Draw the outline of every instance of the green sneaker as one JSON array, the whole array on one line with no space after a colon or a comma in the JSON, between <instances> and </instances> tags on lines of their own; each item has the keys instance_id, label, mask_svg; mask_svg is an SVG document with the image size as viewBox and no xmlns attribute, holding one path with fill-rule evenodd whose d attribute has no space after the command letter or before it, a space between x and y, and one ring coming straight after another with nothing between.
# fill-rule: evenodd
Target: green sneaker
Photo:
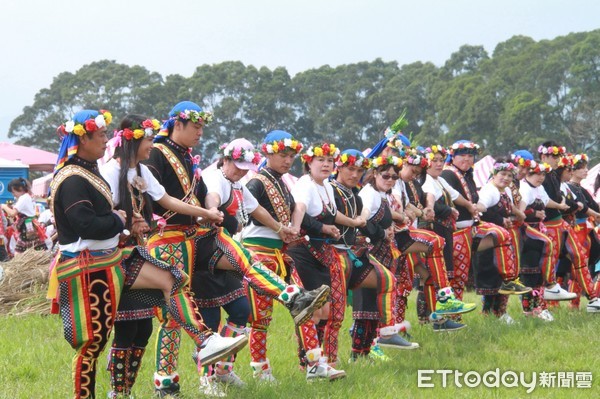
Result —
<instances>
[{"instance_id":1,"label":"green sneaker","mask_svg":"<svg viewBox=\"0 0 600 399\"><path fill-rule=\"evenodd\" d=\"M439 315L447 315L467 313L472 311L476 309L476 304L472 303L465 303L457 299L448 298L445 302L437 302L436 307L435 313Z\"/></svg>"},{"instance_id":2,"label":"green sneaker","mask_svg":"<svg viewBox=\"0 0 600 399\"><path fill-rule=\"evenodd\" d=\"M387 362L391 360L383 351L379 345L377 344L376 344L371 346L369 354L369 358L373 360L383 362Z\"/></svg>"}]
</instances>

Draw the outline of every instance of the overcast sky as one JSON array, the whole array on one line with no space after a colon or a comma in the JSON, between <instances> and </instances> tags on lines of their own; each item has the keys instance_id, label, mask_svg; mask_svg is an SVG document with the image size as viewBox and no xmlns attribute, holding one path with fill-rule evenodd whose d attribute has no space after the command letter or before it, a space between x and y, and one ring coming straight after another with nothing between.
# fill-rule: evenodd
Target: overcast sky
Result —
<instances>
[{"instance_id":1,"label":"overcast sky","mask_svg":"<svg viewBox=\"0 0 600 399\"><path fill-rule=\"evenodd\" d=\"M0 0L0 52L2 59L0 70L0 140L5 140L10 122L22 112L23 107L33 104L35 94L41 89L49 87L54 77L65 71L74 72L84 65L97 60L108 59L129 65L141 65L164 76L176 73L189 77L198 65L240 60L245 64L273 68L284 65L291 74L328 64L334 66L379 58L404 64L419 61L430 61L439 66L463 44L483 45L490 54L496 45L515 35L526 35L536 40L549 39L573 32L590 31L600 28L600 0L411 0L218 0L210 2L198 0L108 0L98 1L76 0Z\"/></svg>"}]
</instances>

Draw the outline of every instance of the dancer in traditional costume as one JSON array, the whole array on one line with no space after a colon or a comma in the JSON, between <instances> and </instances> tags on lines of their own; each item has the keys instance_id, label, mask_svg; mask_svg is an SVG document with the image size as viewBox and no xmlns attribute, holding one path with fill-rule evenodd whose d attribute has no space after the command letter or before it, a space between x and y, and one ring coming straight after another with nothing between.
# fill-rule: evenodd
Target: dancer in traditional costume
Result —
<instances>
[{"instance_id":1,"label":"dancer in traditional costume","mask_svg":"<svg viewBox=\"0 0 600 399\"><path fill-rule=\"evenodd\" d=\"M199 225L195 218L175 213L157 204L154 211L164 219L165 226L147 239L152 256L182 268L193 277L195 270L208 270L212 272L216 269L235 271L239 278L245 278L253 288L272 297L277 297L290 311L296 324L301 324L310 319L312 313L326 302L330 290L326 285L308 293L296 285L288 285L262 264L253 260L251 254L237 243L223 229L201 221ZM212 120L212 115L193 102L185 101L174 106L155 141L155 145L151 153L148 167L170 195L193 205L203 204L206 194L206 187L200 175L199 159L191 156L191 148L198 144L205 124ZM179 326L166 314L160 329L157 341L157 360L155 376L155 389L158 395L176 394L180 388L178 384L171 383L178 378L177 363L180 335Z\"/></svg>"},{"instance_id":2,"label":"dancer in traditional costume","mask_svg":"<svg viewBox=\"0 0 600 399\"><path fill-rule=\"evenodd\" d=\"M469 201L470 206L456 205L459 213L456 225L457 229L453 234L454 248L453 256L454 260L454 278L450 281L457 298L462 298L464 289L468 279L473 253L488 250L493 253L491 265L498 271L488 271L499 275L501 283L498 293L503 294L522 294L532 291L521 284L516 273L516 268L513 243L510 234L502 227L486 222L480 222L476 204L479 200L479 196L473 176L474 157L481 151L479 145L465 140L459 140L453 144L449 150L450 161L446 166L441 176L447 183ZM492 306L499 313L506 304L500 303L485 304L486 308ZM504 296L498 298L504 301ZM478 273L487 273L482 270Z\"/></svg>"},{"instance_id":3,"label":"dancer in traditional costume","mask_svg":"<svg viewBox=\"0 0 600 399\"><path fill-rule=\"evenodd\" d=\"M421 190L427 195L427 202L434 211L433 221L420 221L419 226L432 231L444 239L443 254L447 279L452 280L454 276L453 269L453 233L456 229L456 220L459 214L454 204L469 207L470 203L457 191L448 184L441 176L447 155L447 149L438 144L430 146L424 149L424 155L428 161L427 174ZM418 293L422 295L422 305L417 297L417 310L421 321L426 322L430 321L431 312L435 310L436 304L436 296L432 286L426 284L423 288L427 288L426 294L422 291ZM435 320L434 331L457 331L467 326L448 318L442 318Z\"/></svg>"},{"instance_id":4,"label":"dancer in traditional costume","mask_svg":"<svg viewBox=\"0 0 600 399\"><path fill-rule=\"evenodd\" d=\"M600 208L598 204L587 190L581 186L581 181L587 177L588 171L588 158L586 154L576 154L572 156L572 171L570 180L567 184L569 188L583 206L574 216L574 228L575 237L580 247L584 249L586 253L588 266L592 280L595 274L595 266L599 259L600 255L600 245L597 233L594 228L600 220ZM579 308L580 301L581 287L576 279L569 279L569 291L579 296L569 304L574 308ZM594 283L594 289L597 294L600 287L600 283L597 279Z\"/></svg>"},{"instance_id":5,"label":"dancer in traditional costume","mask_svg":"<svg viewBox=\"0 0 600 399\"><path fill-rule=\"evenodd\" d=\"M319 361L323 364L337 361L337 333L339 329L327 321L330 317L335 320L343 319L345 308L344 276L341 264L331 243L339 240L341 234L335 224L352 227L362 227L366 221L362 218L351 219L337 210L332 187L327 178L333 173L335 162L339 161L340 151L335 145L329 143L313 144L301 155L306 174L297 181L292 191L296 207L292 217L292 226L308 236L308 240L301 240L287 250L294 263L295 269L304 286L310 288L325 284L331 287L331 302L316 316L321 320L326 320L321 339L325 347L325 356ZM345 376L344 372L329 365L328 372L333 379Z\"/></svg>"},{"instance_id":6,"label":"dancer in traditional costume","mask_svg":"<svg viewBox=\"0 0 600 399\"><path fill-rule=\"evenodd\" d=\"M493 164L490 180L479 190L477 206L483 221L502 228L509 235L513 253L519 253L516 240L520 240L520 222L524 221L526 215L513 204L512 192L509 187L514 179L516 167L512 162L499 161ZM477 293L483 295L483 314L493 314L507 324L514 324L514 319L507 313L508 295L502 291L503 276L493 264L494 252L489 249L478 254L478 266L475 270L475 285ZM518 273L518 261L519 257L515 255L514 261L515 273ZM522 290L521 295L532 291L530 288Z\"/></svg>"},{"instance_id":7,"label":"dancer in traditional costume","mask_svg":"<svg viewBox=\"0 0 600 399\"><path fill-rule=\"evenodd\" d=\"M552 240L544 233L546 229L543 223L546 208L560 208L559 204L550 199L541 185L550 169L548 164L536 162L528 151L521 151L514 154L513 162L526 171L525 179L521 181L519 189L520 205L525 214L525 223L521 228L521 238L522 242L520 259L521 263L520 273L523 283L533 288L533 292L522 295L522 307L525 315L537 317L547 321L553 321L554 317L547 308L546 300L566 300L574 298L575 294L569 293L556 283L555 266L558 260L558 254L553 249Z\"/></svg>"},{"instance_id":8,"label":"dancer in traditional costume","mask_svg":"<svg viewBox=\"0 0 600 399\"><path fill-rule=\"evenodd\" d=\"M600 312L600 300L591 278L587 263L588 260L584 250L578 245L573 227L566 222L561 211L557 209L546 208L544 224L547 230L548 237L552 240L554 251L560 256L564 253L571 263L570 267L572 278L576 280L582 288L583 292L588 298L587 312L593 313ZM579 208L576 201L567 201L566 196L561 190L561 176L566 168L567 159L561 164L561 160L566 154L566 148L553 141L548 141L541 144L538 149L541 161L550 165L553 170L546 174L543 186L550 199L564 206L560 207L566 212ZM560 271L557 271L557 281L559 276Z\"/></svg>"},{"instance_id":9,"label":"dancer in traditional costume","mask_svg":"<svg viewBox=\"0 0 600 399\"><path fill-rule=\"evenodd\" d=\"M107 144L106 126L113 119L109 112L85 110L76 113L73 119L60 126L59 131L63 136L54 178L51 183L50 206L54 213L58 234L60 253L52 275L51 286L58 283L60 310L66 339L76 351L73 361L74 398L95 398L95 382L97 358L106 344L114 322L120 297L124 293L149 304L166 305L175 321L179 322L202 349L199 358L204 363L209 364L242 348L248 341L244 338L220 338L207 328L184 287L188 277L177 268L152 258L143 247L138 246L122 249L118 247L119 238L129 218L125 211L114 211L110 187L98 172L97 160L103 156Z\"/></svg>"},{"instance_id":10,"label":"dancer in traditional costume","mask_svg":"<svg viewBox=\"0 0 600 399\"><path fill-rule=\"evenodd\" d=\"M341 237L334 245L343 269L344 277L340 280L345 284L342 291L351 290L360 291L357 295L363 295L363 301L372 300L378 314L378 319L356 319L352 327L352 348L351 359L357 359L371 354L372 341L378 336L380 343L389 346L413 347L412 345L397 334L401 327L395 325L393 309L395 302L395 289L396 279L388 268L375 259L369 256L369 244L377 246L386 236L385 228L368 220L366 226L360 229L339 225ZM358 184L365 171L370 168L370 160L357 150L351 149L343 151L337 165L337 173L331 183L334 189L334 196L337 209L352 220L362 215L363 205L359 194ZM339 330L343 320L332 313L326 324L335 326L331 329Z\"/></svg>"},{"instance_id":11,"label":"dancer in traditional costume","mask_svg":"<svg viewBox=\"0 0 600 399\"><path fill-rule=\"evenodd\" d=\"M31 247L37 250L44 250L49 248L46 243L47 238L43 227L38 224L35 207L35 203L31 195L29 182L22 177L13 179L9 182L7 188L10 193L12 193L16 200L12 207L2 203L2 210L10 217L14 219L14 227L17 232L16 244L14 253L22 253Z\"/></svg>"},{"instance_id":12,"label":"dancer in traditional costume","mask_svg":"<svg viewBox=\"0 0 600 399\"><path fill-rule=\"evenodd\" d=\"M236 139L221 147L221 157L217 164L217 168L203 173L203 179L207 187L206 206L217 207L225 213L224 227L231 236L237 233L249 222L250 217L273 231L278 231L277 235L280 241L288 241L295 237L291 230L274 219L266 209L262 207L250 191L239 182L249 170L255 171L261 159L260 153L255 150L253 145L245 139ZM220 322L220 306L228 313L228 319L222 330L223 334L232 336L243 333L250 314L249 299L242 283L231 272L217 271L213 274L209 270L197 272L193 284L194 291L202 298L201 311L204 317L205 313L217 328ZM208 383L205 387L205 393L219 393L223 390L218 385L212 384L213 379L217 383L243 387L247 385L233 372L234 357L216 364L215 370L208 378ZM246 287L248 293L257 295L252 288ZM209 385L213 389L207 392ZM254 259L259 260L255 255ZM272 298L267 297L272 302Z\"/></svg>"}]
</instances>

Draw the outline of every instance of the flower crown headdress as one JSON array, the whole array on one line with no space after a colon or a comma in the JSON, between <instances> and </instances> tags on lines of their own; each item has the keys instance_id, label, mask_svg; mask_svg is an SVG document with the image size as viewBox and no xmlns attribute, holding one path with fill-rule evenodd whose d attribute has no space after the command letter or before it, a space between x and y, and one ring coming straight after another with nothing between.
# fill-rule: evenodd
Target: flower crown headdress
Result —
<instances>
[{"instance_id":1,"label":"flower crown headdress","mask_svg":"<svg viewBox=\"0 0 600 399\"><path fill-rule=\"evenodd\" d=\"M302 150L303 146L299 141L292 138L286 138L281 140L268 143L262 143L261 149L264 154L272 154L285 151L287 149L291 149L297 154Z\"/></svg>"},{"instance_id":2,"label":"flower crown headdress","mask_svg":"<svg viewBox=\"0 0 600 399\"><path fill-rule=\"evenodd\" d=\"M262 158L261 154L257 151L240 147L232 147L228 144L224 144L219 147L219 152L223 157L230 158L235 161L245 162L249 162L255 165L259 165Z\"/></svg>"},{"instance_id":3,"label":"flower crown headdress","mask_svg":"<svg viewBox=\"0 0 600 399\"><path fill-rule=\"evenodd\" d=\"M402 158L394 156L384 157L379 156L371 160L371 168L375 169L381 166L387 165L391 165L395 166L400 167L402 166L403 162Z\"/></svg>"},{"instance_id":4,"label":"flower crown headdress","mask_svg":"<svg viewBox=\"0 0 600 399\"><path fill-rule=\"evenodd\" d=\"M414 151L415 152L410 152L405 158L405 163L408 165L418 166L422 168L427 168L429 165L428 161L426 157L419 154Z\"/></svg>"},{"instance_id":5,"label":"flower crown headdress","mask_svg":"<svg viewBox=\"0 0 600 399\"><path fill-rule=\"evenodd\" d=\"M546 163L542 162L531 161L528 167L528 170L530 174L534 174L545 173L550 172L552 169L550 165Z\"/></svg>"},{"instance_id":6,"label":"flower crown headdress","mask_svg":"<svg viewBox=\"0 0 600 399\"><path fill-rule=\"evenodd\" d=\"M80 137L87 133L92 133L106 126L111 123L112 119L112 114L105 110L100 110L98 115L93 119L88 119L82 123L77 123L73 120L68 121L58 127L58 131L63 135L67 135L72 133Z\"/></svg>"},{"instance_id":7,"label":"flower crown headdress","mask_svg":"<svg viewBox=\"0 0 600 399\"><path fill-rule=\"evenodd\" d=\"M531 167L530 166L534 161L529 159L525 159L524 157L517 155L513 154L512 153L511 158L514 164L520 166L527 168Z\"/></svg>"},{"instance_id":8,"label":"flower crown headdress","mask_svg":"<svg viewBox=\"0 0 600 399\"><path fill-rule=\"evenodd\" d=\"M344 153L339 158L338 162L336 162L336 166L340 167L345 165L348 166L358 166L365 169L369 169L371 165L371 160L363 156L357 156Z\"/></svg>"},{"instance_id":9,"label":"flower crown headdress","mask_svg":"<svg viewBox=\"0 0 600 399\"><path fill-rule=\"evenodd\" d=\"M582 162L589 163L589 159L587 155L588 154L582 153L578 154L576 154L572 156L572 163L574 167L578 165L577 164Z\"/></svg>"},{"instance_id":10,"label":"flower crown headdress","mask_svg":"<svg viewBox=\"0 0 600 399\"><path fill-rule=\"evenodd\" d=\"M311 162L314 157L331 156L334 158L334 162L337 163L340 155L340 151L334 144L325 143L315 146L310 146L302 156L302 161L306 163Z\"/></svg>"},{"instance_id":11,"label":"flower crown headdress","mask_svg":"<svg viewBox=\"0 0 600 399\"><path fill-rule=\"evenodd\" d=\"M559 157L558 164L557 168L569 168L573 167L574 163L573 162L574 160L572 154L564 153Z\"/></svg>"},{"instance_id":12,"label":"flower crown headdress","mask_svg":"<svg viewBox=\"0 0 600 399\"><path fill-rule=\"evenodd\" d=\"M481 151L481 147L477 144L473 142L455 142L449 149L449 153L454 156L458 152L469 154L478 155Z\"/></svg>"},{"instance_id":13,"label":"flower crown headdress","mask_svg":"<svg viewBox=\"0 0 600 399\"><path fill-rule=\"evenodd\" d=\"M213 120L213 114L209 111L203 111L184 109L186 110L180 111L176 116L171 116L170 119L177 120L181 120L183 121L188 120L194 123L200 123L204 125L210 124Z\"/></svg>"},{"instance_id":14,"label":"flower crown headdress","mask_svg":"<svg viewBox=\"0 0 600 399\"><path fill-rule=\"evenodd\" d=\"M434 156L439 153L445 159L448 153L447 149L440 145L432 145L432 146L425 148L424 153L426 158L430 159L428 160L433 160Z\"/></svg>"},{"instance_id":15,"label":"flower crown headdress","mask_svg":"<svg viewBox=\"0 0 600 399\"><path fill-rule=\"evenodd\" d=\"M550 146L546 147L542 145L541 144L538 148L538 153L542 155L562 155L566 154L566 147L562 146Z\"/></svg>"},{"instance_id":16,"label":"flower crown headdress","mask_svg":"<svg viewBox=\"0 0 600 399\"><path fill-rule=\"evenodd\" d=\"M508 171L513 173L514 174L516 170L516 166L513 163L509 162L498 162L494 164L492 168L492 175L496 175L498 173L502 171Z\"/></svg>"},{"instance_id":17,"label":"flower crown headdress","mask_svg":"<svg viewBox=\"0 0 600 399\"><path fill-rule=\"evenodd\" d=\"M114 136L116 140L116 146L122 146L122 139L129 141L134 140L138 140L143 138L152 137L156 135L160 131L161 123L156 119L146 119L139 124L141 125L133 125L129 128L122 129L124 130L115 131Z\"/></svg>"}]
</instances>

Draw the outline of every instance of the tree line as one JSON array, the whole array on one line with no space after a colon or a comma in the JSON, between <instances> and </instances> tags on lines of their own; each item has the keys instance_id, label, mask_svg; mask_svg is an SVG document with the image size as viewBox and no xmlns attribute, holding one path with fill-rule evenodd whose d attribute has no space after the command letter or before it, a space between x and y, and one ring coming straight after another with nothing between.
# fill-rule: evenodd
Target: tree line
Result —
<instances>
[{"instance_id":1,"label":"tree line","mask_svg":"<svg viewBox=\"0 0 600 399\"><path fill-rule=\"evenodd\" d=\"M573 152L587 152L592 159L600 160L598 145L600 124L600 29L537 41L525 36L515 36L497 45L491 55L481 46L463 45L441 66L422 61L404 65L379 59L334 67L326 66L301 72L292 77L284 67L260 68L234 61L198 66L192 76L170 75L164 77L141 66L131 66L103 60L86 65L74 73L64 72L55 77L50 86L39 91L31 104L11 124L8 135L20 144L56 151L60 141L55 129L80 108L109 109L117 121L130 112L163 119L173 105L182 100L194 101L213 111L216 119L205 131L205 136L196 150L208 161L220 145L236 137L244 137L258 144L267 132L276 128L288 131L307 143L326 139L343 147L363 149L371 146L381 138L384 130L405 110L409 124L404 132L416 144L450 144L459 139L468 139L481 143L485 153L502 156L519 147L534 150L540 142L549 139L557 140Z\"/></svg>"}]
</instances>

